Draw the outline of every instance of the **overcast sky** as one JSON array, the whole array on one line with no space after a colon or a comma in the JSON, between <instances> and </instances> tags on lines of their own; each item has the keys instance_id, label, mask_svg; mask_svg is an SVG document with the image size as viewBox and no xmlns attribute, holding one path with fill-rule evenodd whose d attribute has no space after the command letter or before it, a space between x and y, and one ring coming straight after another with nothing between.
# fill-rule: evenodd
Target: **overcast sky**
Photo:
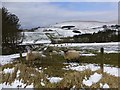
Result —
<instances>
[{"instance_id":1,"label":"overcast sky","mask_svg":"<svg viewBox=\"0 0 120 90\"><path fill-rule=\"evenodd\" d=\"M65 21L80 20L86 20L106 21L112 21L117 20L118 12L118 3L116 2L4 2L1 4L9 10L9 12L13 13L19 17L22 28L30 28L40 26L46 26L57 23Z\"/></svg>"}]
</instances>

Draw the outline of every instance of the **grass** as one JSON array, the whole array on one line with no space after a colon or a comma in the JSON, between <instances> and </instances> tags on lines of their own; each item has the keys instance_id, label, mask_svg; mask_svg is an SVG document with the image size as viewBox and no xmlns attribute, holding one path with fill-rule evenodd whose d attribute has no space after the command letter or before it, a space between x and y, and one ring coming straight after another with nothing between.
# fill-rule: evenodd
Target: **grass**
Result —
<instances>
[{"instance_id":1,"label":"grass","mask_svg":"<svg viewBox=\"0 0 120 90\"><path fill-rule=\"evenodd\" d=\"M120 54L116 54L112 53L110 54L105 54L101 55L103 54L98 54L95 56L86 57L84 56L79 59L80 62L83 63L90 63L103 64L109 64L115 66L119 66L118 60L119 58L118 57Z\"/></svg>"},{"instance_id":2,"label":"grass","mask_svg":"<svg viewBox=\"0 0 120 90\"><path fill-rule=\"evenodd\" d=\"M15 60L13 63L7 64L1 67L0 69L4 70L6 68L15 68L13 73L12 74L6 73L8 74L3 73L2 76L2 83L4 83L5 82L10 84L11 83L16 79L17 79L21 80L22 78L24 84L31 85L33 82L34 87L36 88L70 88L74 86L75 84L76 88L88 88L88 87L82 84L82 80L83 80L85 76L88 77L96 72L99 73L101 73L101 70L94 71L88 70L77 72L78 71L67 70L61 69L67 65L63 64L64 63L67 61L62 57L64 56L59 55L55 55L55 54L51 56L49 55L49 51L51 49L50 46L48 51L47 49L44 53L47 57L42 58L29 62L24 59L26 58L22 58L22 62L20 59ZM86 52L93 52L97 55L95 56L86 56L88 57L82 56L80 57L79 61L80 65L82 63L89 63L104 64L108 64L114 66L119 66L118 63L118 55L120 54L113 54L115 53L109 54L104 54L102 55L98 53L95 52L97 51L92 51L86 50ZM91 88L98 88L101 86L98 84L103 83L108 83L108 85L112 88L118 88L118 77L115 77L110 75L106 73L103 73L103 78L97 83L92 85ZM63 79L62 81L56 84L53 84L48 81L47 77L54 77L52 76L57 77L62 77ZM43 79L44 84L45 82L45 87L42 86L41 84L41 79ZM36 67L38 70L41 66L42 68L42 72L38 72L40 71L36 70ZM16 76L19 69L20 72L19 77ZM59 50L61 48L54 48L55 50ZM63 47L62 49L64 49Z\"/></svg>"}]
</instances>

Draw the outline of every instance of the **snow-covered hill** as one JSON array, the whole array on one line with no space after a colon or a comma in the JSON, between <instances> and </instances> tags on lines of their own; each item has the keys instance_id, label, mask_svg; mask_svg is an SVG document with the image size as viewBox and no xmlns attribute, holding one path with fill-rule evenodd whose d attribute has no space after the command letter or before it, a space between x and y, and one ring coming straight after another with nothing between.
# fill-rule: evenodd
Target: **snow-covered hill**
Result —
<instances>
[{"instance_id":1,"label":"snow-covered hill","mask_svg":"<svg viewBox=\"0 0 120 90\"><path fill-rule=\"evenodd\" d=\"M79 29L85 30L83 29L89 29L93 28L102 27L104 25L110 25L110 23L106 22L92 21L68 21L60 23L53 25L54 26L59 27L64 26L68 26L72 25Z\"/></svg>"},{"instance_id":2,"label":"snow-covered hill","mask_svg":"<svg viewBox=\"0 0 120 90\"><path fill-rule=\"evenodd\" d=\"M30 44L35 43L50 43L50 37L54 38L55 39L59 39L61 37L73 37L75 35L90 33L98 33L96 32L104 30L103 25L111 26L112 25L116 25L114 24L105 22L93 21L65 21L67 22L63 22L52 25L49 27L43 28L39 28L36 30L34 31L36 32L25 32L25 36L23 44L30 43ZM71 28L69 29L70 28L65 29L67 28L62 28L65 26L75 26ZM49 39L48 37L47 35L49 35Z\"/></svg>"},{"instance_id":3,"label":"snow-covered hill","mask_svg":"<svg viewBox=\"0 0 120 90\"><path fill-rule=\"evenodd\" d=\"M103 25L107 25L108 26L112 25L112 23L105 22L93 21L68 21L64 22L58 23L54 25L52 25L48 28L46 28L44 29L44 33L54 33L53 37L54 36L59 37L66 37L71 36L69 37L76 35L88 33L95 33L93 32L97 33L99 31L105 30L103 29ZM65 26L74 26L74 28L67 29L63 28L61 28ZM38 31L40 31L39 28ZM73 32L76 31L78 32Z\"/></svg>"}]
</instances>

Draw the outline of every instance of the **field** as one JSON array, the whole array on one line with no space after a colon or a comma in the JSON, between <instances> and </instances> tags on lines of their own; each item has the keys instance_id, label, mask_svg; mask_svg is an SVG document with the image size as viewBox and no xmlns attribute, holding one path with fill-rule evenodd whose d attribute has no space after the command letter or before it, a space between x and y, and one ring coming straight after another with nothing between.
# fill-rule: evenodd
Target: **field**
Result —
<instances>
[{"instance_id":1,"label":"field","mask_svg":"<svg viewBox=\"0 0 120 90\"><path fill-rule=\"evenodd\" d=\"M52 53L51 56L49 50L53 48L51 45L47 50L42 53L47 57L42 57L33 61L26 61L24 57L20 59L21 58L19 58L15 60L11 63L6 64L1 66L2 71L1 76L2 74L2 78L1 82L3 83L3 87L4 89L7 85L7 88L17 87L18 88L64 88L62 89L69 88L119 88L119 84L118 79L120 79L120 75L118 75L118 72L120 65L118 65L118 59L119 53L106 53L102 54L99 52L95 50L86 50L88 49L80 50L80 52L85 52L83 53L85 54L81 53L80 56L79 60L76 61L78 62L73 61L69 61L65 60L63 56L59 54ZM54 51L55 50L57 51L65 49L64 47L54 47ZM73 48L77 50L79 49L77 48Z\"/></svg>"}]
</instances>

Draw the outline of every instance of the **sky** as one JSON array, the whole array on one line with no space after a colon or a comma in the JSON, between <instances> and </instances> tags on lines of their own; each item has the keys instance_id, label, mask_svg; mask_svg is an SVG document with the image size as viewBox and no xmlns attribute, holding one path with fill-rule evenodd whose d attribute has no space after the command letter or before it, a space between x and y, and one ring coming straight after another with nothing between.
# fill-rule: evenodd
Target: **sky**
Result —
<instances>
[{"instance_id":1,"label":"sky","mask_svg":"<svg viewBox=\"0 0 120 90\"><path fill-rule=\"evenodd\" d=\"M10 12L16 15L17 15L20 20L21 28L31 28L41 26L48 26L57 23L65 21L79 20L86 21L102 21L107 22L117 20L118 14L118 3L116 2L2 2L2 6L6 7L8 10Z\"/></svg>"}]
</instances>

